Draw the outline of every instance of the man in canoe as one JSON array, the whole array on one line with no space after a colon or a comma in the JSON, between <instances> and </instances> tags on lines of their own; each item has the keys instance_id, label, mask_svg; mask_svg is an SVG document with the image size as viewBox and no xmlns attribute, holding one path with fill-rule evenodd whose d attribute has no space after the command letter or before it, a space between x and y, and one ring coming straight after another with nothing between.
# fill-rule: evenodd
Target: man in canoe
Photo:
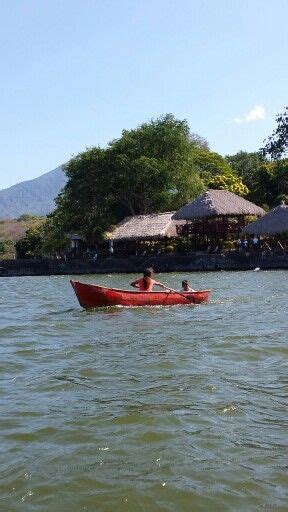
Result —
<instances>
[{"instance_id":1,"label":"man in canoe","mask_svg":"<svg viewBox=\"0 0 288 512\"><path fill-rule=\"evenodd\" d=\"M136 280L131 283L131 287L132 286L139 289L139 291L145 291L150 292L153 290L153 286L159 286L159 287L167 290L167 287L161 283L154 280L154 272L153 268L146 268L143 273L143 277Z\"/></svg>"}]
</instances>

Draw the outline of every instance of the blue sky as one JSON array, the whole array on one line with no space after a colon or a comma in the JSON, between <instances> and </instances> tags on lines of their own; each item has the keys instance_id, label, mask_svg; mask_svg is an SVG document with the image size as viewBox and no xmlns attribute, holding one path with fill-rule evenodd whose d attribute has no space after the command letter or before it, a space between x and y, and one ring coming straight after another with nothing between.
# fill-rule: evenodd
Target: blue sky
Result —
<instances>
[{"instance_id":1,"label":"blue sky","mask_svg":"<svg viewBox=\"0 0 288 512\"><path fill-rule=\"evenodd\" d=\"M287 35L288 1L284 0L142 0L0 0L0 60L1 64L0 125L1 134L0 189L51 170L85 148L97 144L105 146L108 141L120 135L123 128L129 129L154 117L170 112L179 118L188 120L191 130L208 139L211 149L223 154L232 154L241 149L249 151L257 150L265 137L271 133L275 125L275 115L287 105L288 77L288 40Z\"/></svg>"}]
</instances>

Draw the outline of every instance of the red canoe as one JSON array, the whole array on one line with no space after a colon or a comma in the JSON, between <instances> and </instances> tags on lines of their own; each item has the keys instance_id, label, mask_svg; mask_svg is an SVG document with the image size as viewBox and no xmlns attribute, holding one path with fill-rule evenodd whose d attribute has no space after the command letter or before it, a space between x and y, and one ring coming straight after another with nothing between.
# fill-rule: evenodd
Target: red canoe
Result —
<instances>
[{"instance_id":1,"label":"red canoe","mask_svg":"<svg viewBox=\"0 0 288 512\"><path fill-rule=\"evenodd\" d=\"M101 286L82 283L71 280L71 284L81 306L85 308L90 308L110 306L157 306L162 305L191 304L198 304L204 302L208 302L211 290L202 290L194 292L188 292L158 291L147 292L131 291L118 289L108 288Z\"/></svg>"}]
</instances>

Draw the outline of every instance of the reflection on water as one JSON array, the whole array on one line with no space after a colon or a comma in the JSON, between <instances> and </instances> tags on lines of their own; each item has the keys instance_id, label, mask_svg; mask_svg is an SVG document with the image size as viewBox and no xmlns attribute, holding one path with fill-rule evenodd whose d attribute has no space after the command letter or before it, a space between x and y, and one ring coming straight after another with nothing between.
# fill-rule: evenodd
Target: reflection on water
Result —
<instances>
[{"instance_id":1,"label":"reflection on water","mask_svg":"<svg viewBox=\"0 0 288 512\"><path fill-rule=\"evenodd\" d=\"M0 418L1 446L0 487L1 511L69 512L90 511L155 511L187 512L287 510L287 354L287 272L192 273L188 278L193 287L214 289L209 305L148 308L107 308L86 312L78 305L67 276L0 278L1 313L0 322L1 355L0 364ZM81 276L81 281L102 283L120 288L131 282L133 276ZM180 274L167 274L158 277L175 289L187 275Z\"/></svg>"}]
</instances>

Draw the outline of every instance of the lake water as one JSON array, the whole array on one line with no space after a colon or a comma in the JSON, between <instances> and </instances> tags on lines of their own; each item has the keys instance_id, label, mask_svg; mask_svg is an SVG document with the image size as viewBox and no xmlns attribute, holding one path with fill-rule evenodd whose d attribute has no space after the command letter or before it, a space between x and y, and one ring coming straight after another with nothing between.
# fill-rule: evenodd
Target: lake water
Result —
<instances>
[{"instance_id":1,"label":"lake water","mask_svg":"<svg viewBox=\"0 0 288 512\"><path fill-rule=\"evenodd\" d=\"M118 308L88 312L81 309L66 276L0 278L0 380L0 433L1 437L0 468L0 510L4 512L24 511L31 512L151 512L288 511L287 433L287 384L288 322L287 318L288 274L283 271L160 274L159 279L176 288L186 276L194 288L213 288L212 300L208 305L153 308ZM125 287L135 275L112 275L108 276L80 276L82 281Z\"/></svg>"}]
</instances>

